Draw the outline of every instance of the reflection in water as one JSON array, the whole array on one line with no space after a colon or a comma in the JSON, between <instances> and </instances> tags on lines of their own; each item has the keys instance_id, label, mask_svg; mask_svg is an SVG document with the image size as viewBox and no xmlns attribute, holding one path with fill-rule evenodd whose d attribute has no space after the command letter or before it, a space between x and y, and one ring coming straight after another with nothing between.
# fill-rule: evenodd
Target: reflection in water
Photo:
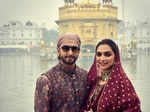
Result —
<instances>
[{"instance_id":1,"label":"reflection in water","mask_svg":"<svg viewBox=\"0 0 150 112\"><path fill-rule=\"evenodd\" d=\"M139 55L137 59L138 60L137 63L137 75L136 73L137 77L137 80L135 80L135 83L134 83L137 90L138 94L140 94L141 98L140 96L142 104L143 112L149 112L150 108L149 104L150 104L149 102L150 98L150 73L149 75L150 71L150 55Z\"/></svg>"},{"instance_id":2,"label":"reflection in water","mask_svg":"<svg viewBox=\"0 0 150 112\"><path fill-rule=\"evenodd\" d=\"M33 110L33 90L35 85L34 82L36 81L34 81L37 75L40 71L40 67L39 62L40 64L40 58L39 56L21 55L19 56L0 56L0 88L1 92L0 101L0 111L3 112L32 112Z\"/></svg>"},{"instance_id":3,"label":"reflection in water","mask_svg":"<svg viewBox=\"0 0 150 112\"><path fill-rule=\"evenodd\" d=\"M35 84L36 78L41 74L39 73L44 72L46 71L53 66L59 62L56 60L49 60L48 62L46 57L39 58L41 57L37 55L36 56L32 55L15 55L11 56L7 55L9 56L0 56L0 88L1 92L0 99L0 112L33 112L34 94ZM143 56L143 55L137 57L137 61L135 60L123 60L123 66L127 74L132 81L142 102L142 108L143 112L149 112L150 108L148 104L149 104L150 92L150 74L149 76L150 70L150 63L149 56ZM80 57L77 62L79 66L88 70L91 65L93 61L93 57Z\"/></svg>"}]
</instances>

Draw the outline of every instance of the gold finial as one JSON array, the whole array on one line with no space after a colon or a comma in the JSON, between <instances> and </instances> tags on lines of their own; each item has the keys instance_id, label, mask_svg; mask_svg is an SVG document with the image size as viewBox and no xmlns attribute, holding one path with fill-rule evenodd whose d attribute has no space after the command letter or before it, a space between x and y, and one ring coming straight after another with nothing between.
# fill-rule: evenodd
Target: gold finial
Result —
<instances>
[{"instance_id":1,"label":"gold finial","mask_svg":"<svg viewBox=\"0 0 150 112\"><path fill-rule=\"evenodd\" d=\"M103 4L106 5L112 5L112 0L103 0Z\"/></svg>"},{"instance_id":2,"label":"gold finial","mask_svg":"<svg viewBox=\"0 0 150 112\"><path fill-rule=\"evenodd\" d=\"M68 6L73 5L75 0L64 0L65 6Z\"/></svg>"}]
</instances>

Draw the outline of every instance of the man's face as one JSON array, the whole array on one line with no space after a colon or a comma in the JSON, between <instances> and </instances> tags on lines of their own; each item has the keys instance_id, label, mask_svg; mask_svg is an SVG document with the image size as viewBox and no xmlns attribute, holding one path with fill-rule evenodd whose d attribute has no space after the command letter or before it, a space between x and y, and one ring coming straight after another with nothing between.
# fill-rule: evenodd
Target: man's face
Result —
<instances>
[{"instance_id":1,"label":"man's face","mask_svg":"<svg viewBox=\"0 0 150 112\"><path fill-rule=\"evenodd\" d=\"M78 48L77 42L73 40L67 41L69 40L65 41L64 41L60 47L59 49L58 47L58 54L59 58L62 62L63 63L68 65L72 65L75 64L76 61L79 55L80 49L81 48Z\"/></svg>"}]
</instances>

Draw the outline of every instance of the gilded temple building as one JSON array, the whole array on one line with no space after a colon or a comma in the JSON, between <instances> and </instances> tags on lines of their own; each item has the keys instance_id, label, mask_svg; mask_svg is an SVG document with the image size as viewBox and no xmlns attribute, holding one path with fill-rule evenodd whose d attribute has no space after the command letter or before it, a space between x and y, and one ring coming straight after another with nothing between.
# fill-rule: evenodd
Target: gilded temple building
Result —
<instances>
[{"instance_id":1,"label":"gilded temple building","mask_svg":"<svg viewBox=\"0 0 150 112\"><path fill-rule=\"evenodd\" d=\"M118 14L118 8L114 6L113 5L112 0L103 0L98 2L91 0L81 0L77 2L76 2L73 0L64 0L64 6L60 7L59 10L59 20L56 21L56 22L59 27L59 35L61 35L66 32L72 32L77 34L81 37L82 45L96 45L97 42L102 39L106 38L110 38L114 40L117 40L117 25L119 21L117 16Z\"/></svg>"}]
</instances>

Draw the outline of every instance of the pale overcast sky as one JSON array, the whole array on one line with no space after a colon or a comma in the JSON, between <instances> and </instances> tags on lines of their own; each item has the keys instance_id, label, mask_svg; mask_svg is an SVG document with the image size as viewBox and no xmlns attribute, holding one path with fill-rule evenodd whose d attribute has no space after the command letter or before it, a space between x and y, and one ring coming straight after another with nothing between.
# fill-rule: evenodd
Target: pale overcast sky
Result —
<instances>
[{"instance_id":1,"label":"pale overcast sky","mask_svg":"<svg viewBox=\"0 0 150 112\"><path fill-rule=\"evenodd\" d=\"M29 20L34 22L40 25L45 22L45 26L49 28L57 27L54 21L58 19L58 7L63 6L63 0L0 0L0 26L8 23L8 21L14 20L18 20L23 22ZM128 20L143 20L150 19L150 12L149 14L150 6L150 1L148 0L124 0L125 4L125 19ZM114 4L115 5L119 7L118 12L119 10L119 19L122 19L122 13L121 4L121 0L112 0ZM75 1L80 1L78 0L77 0Z\"/></svg>"}]
</instances>

